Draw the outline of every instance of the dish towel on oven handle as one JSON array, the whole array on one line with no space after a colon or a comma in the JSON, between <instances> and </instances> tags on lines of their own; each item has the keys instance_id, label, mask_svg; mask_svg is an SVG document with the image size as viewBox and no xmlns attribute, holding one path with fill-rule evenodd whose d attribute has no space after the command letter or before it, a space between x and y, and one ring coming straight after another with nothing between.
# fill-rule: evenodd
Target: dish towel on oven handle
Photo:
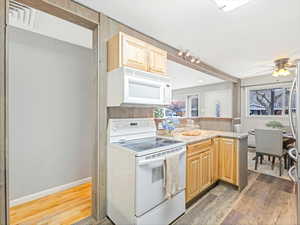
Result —
<instances>
[{"instance_id":1,"label":"dish towel on oven handle","mask_svg":"<svg viewBox=\"0 0 300 225\"><path fill-rule=\"evenodd\" d=\"M169 199L173 196L178 193L179 189L179 160L180 154L178 153L167 154L165 161L164 162L163 170L164 168L164 186L166 194L165 198Z\"/></svg>"}]
</instances>

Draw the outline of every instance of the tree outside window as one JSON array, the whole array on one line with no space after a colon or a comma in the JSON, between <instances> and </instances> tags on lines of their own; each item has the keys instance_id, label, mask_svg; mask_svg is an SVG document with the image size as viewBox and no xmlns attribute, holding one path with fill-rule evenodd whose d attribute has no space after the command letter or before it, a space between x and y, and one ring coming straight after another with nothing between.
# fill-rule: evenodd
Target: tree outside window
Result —
<instances>
[{"instance_id":1,"label":"tree outside window","mask_svg":"<svg viewBox=\"0 0 300 225\"><path fill-rule=\"evenodd\" d=\"M279 116L288 114L288 104L289 95L290 91L289 88L271 88L267 89L249 90L249 115L261 115L265 116L270 115Z\"/></svg>"}]
</instances>

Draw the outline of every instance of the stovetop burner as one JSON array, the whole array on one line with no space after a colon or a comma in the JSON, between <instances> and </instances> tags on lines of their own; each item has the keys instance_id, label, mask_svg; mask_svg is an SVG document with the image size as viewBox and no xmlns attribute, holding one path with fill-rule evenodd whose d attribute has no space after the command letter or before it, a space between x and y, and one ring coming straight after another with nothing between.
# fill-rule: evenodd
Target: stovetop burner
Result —
<instances>
[{"instance_id":1,"label":"stovetop burner","mask_svg":"<svg viewBox=\"0 0 300 225\"><path fill-rule=\"evenodd\" d=\"M180 141L172 140L164 138L156 137L152 137L148 138L145 138L132 140L124 142L120 142L117 144L119 144L123 147L125 147L135 151L138 152L146 151L152 149L168 146L176 144L181 143Z\"/></svg>"}]
</instances>

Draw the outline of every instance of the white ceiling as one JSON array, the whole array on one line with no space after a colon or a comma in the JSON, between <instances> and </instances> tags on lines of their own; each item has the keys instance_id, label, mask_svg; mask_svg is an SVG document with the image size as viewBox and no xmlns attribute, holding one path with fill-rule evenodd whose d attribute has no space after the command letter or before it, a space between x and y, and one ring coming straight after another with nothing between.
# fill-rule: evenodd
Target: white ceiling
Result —
<instances>
[{"instance_id":1,"label":"white ceiling","mask_svg":"<svg viewBox=\"0 0 300 225\"><path fill-rule=\"evenodd\" d=\"M267 73L266 69L270 71L273 60L282 56L287 56L293 59L300 56L300 0L251 0L248 4L230 12L224 12L218 9L213 0L153 0L149 1L141 0L108 0L104 1L94 0L75 0L82 4L99 11L146 34L177 48L186 49L190 49L194 55L198 56L204 61L232 75L240 77L254 76Z\"/></svg>"},{"instance_id":2,"label":"white ceiling","mask_svg":"<svg viewBox=\"0 0 300 225\"><path fill-rule=\"evenodd\" d=\"M172 61L168 60L167 69L168 67L168 75L170 76L171 80L172 88L175 89L187 88L189 87L200 86L217 83L221 82L225 82L223 80L216 78L206 74L200 72Z\"/></svg>"}]
</instances>

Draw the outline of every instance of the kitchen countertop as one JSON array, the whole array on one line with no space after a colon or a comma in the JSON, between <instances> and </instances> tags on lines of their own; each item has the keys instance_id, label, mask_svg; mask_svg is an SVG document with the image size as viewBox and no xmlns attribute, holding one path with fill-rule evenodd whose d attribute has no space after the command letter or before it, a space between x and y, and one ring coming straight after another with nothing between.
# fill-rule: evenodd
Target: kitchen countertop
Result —
<instances>
[{"instance_id":1,"label":"kitchen countertop","mask_svg":"<svg viewBox=\"0 0 300 225\"><path fill-rule=\"evenodd\" d=\"M196 129L198 130L202 133L201 134L197 136L185 136L181 134L184 130L176 130L174 131L172 136L163 135L159 135L162 137L171 139L181 141L187 144L190 144L200 142L211 138L220 137L230 138L237 139L243 139L248 137L248 133L244 133L228 132L220 131L206 130Z\"/></svg>"}]
</instances>

